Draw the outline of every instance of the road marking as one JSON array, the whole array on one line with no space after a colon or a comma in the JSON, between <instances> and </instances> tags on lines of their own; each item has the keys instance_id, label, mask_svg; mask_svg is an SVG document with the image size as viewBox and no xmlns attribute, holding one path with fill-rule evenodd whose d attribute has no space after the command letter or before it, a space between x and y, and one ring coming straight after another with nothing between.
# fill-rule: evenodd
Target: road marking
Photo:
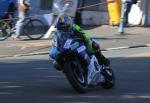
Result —
<instances>
[{"instance_id":1,"label":"road marking","mask_svg":"<svg viewBox=\"0 0 150 103\"><path fill-rule=\"evenodd\" d=\"M75 98L73 99L82 98L89 98L94 99L95 97L95 99L99 98L103 98L106 96L103 95L90 95L82 96L78 96L74 95L76 96L72 95L67 95L63 96L58 96L58 98L73 98L71 99ZM120 98L127 99L150 99L150 95L140 95L128 94L130 95L123 94L125 95L121 95ZM115 95L113 96L107 96L109 98L119 98Z\"/></svg>"},{"instance_id":2,"label":"road marking","mask_svg":"<svg viewBox=\"0 0 150 103\"><path fill-rule=\"evenodd\" d=\"M0 95L13 95L15 93L7 92L0 92Z\"/></svg>"},{"instance_id":3,"label":"road marking","mask_svg":"<svg viewBox=\"0 0 150 103\"><path fill-rule=\"evenodd\" d=\"M41 46L49 46L49 48L52 44L52 42L50 41L48 42L44 42L32 43L28 43L24 44L22 43L18 44L20 43L16 44L12 44L9 46L7 47L13 47L17 46L21 47L21 50L23 50L27 48ZM13 55L0 55L0 58L11 57L16 57L25 56L38 55L42 55L49 54L49 51L44 51L46 52L36 52L32 53L34 52L30 53L26 53ZM108 48L100 49L103 51L108 51L117 50L126 49L135 48L146 47L150 47L150 44L144 44L146 45L141 45L131 46L127 46L112 48ZM148 57L146 56L150 57L149 54L150 56L149 52L147 53L145 55L145 53L133 55L125 56L128 57L137 57L141 56Z\"/></svg>"},{"instance_id":4,"label":"road marking","mask_svg":"<svg viewBox=\"0 0 150 103\"><path fill-rule=\"evenodd\" d=\"M46 76L49 78L56 78L65 79L67 77L63 76Z\"/></svg>"},{"instance_id":5,"label":"road marking","mask_svg":"<svg viewBox=\"0 0 150 103\"><path fill-rule=\"evenodd\" d=\"M103 49L107 51L111 50L115 50L124 49L128 49L130 47L127 46L123 46L125 47L121 47L109 48Z\"/></svg>"},{"instance_id":6,"label":"road marking","mask_svg":"<svg viewBox=\"0 0 150 103\"><path fill-rule=\"evenodd\" d=\"M150 44L145 44L148 46L150 46Z\"/></svg>"},{"instance_id":7,"label":"road marking","mask_svg":"<svg viewBox=\"0 0 150 103\"><path fill-rule=\"evenodd\" d=\"M145 53L141 53L129 55L126 57L150 57L150 52L143 52Z\"/></svg>"}]
</instances>

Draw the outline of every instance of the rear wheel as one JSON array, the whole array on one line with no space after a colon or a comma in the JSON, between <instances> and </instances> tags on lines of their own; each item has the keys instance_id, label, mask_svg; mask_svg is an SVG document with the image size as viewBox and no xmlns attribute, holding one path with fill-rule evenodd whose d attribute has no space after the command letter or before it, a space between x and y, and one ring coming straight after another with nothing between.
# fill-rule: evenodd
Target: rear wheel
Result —
<instances>
[{"instance_id":1,"label":"rear wheel","mask_svg":"<svg viewBox=\"0 0 150 103\"><path fill-rule=\"evenodd\" d=\"M40 20L36 19L32 19L34 20L30 20L24 27L23 34L27 35L29 39L30 38L32 40L36 40L40 39L44 36L45 32L46 32L44 23Z\"/></svg>"},{"instance_id":2,"label":"rear wheel","mask_svg":"<svg viewBox=\"0 0 150 103\"><path fill-rule=\"evenodd\" d=\"M76 60L72 61L68 62L70 63L65 64L65 73L68 80L74 89L79 93L85 93L87 90L87 73L85 67L84 69L81 63L77 58Z\"/></svg>"}]
</instances>

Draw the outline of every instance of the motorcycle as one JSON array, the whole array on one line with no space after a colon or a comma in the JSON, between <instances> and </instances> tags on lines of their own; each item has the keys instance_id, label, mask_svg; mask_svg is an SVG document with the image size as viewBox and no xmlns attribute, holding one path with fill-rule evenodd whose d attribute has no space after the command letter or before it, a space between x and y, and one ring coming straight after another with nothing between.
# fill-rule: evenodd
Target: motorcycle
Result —
<instances>
[{"instance_id":1,"label":"motorcycle","mask_svg":"<svg viewBox=\"0 0 150 103\"><path fill-rule=\"evenodd\" d=\"M91 53L88 51L86 46L82 39L82 38L75 37L68 33L60 34L57 30L57 28L56 27L55 33L58 39L54 40L54 46L58 45L57 46L58 51L59 49L59 53L58 60L61 61L61 66L62 70L66 77L69 82L74 89L79 93L85 93L88 89L90 87L96 86L100 86L105 89L110 89L114 87L115 81L115 77L112 68L104 68L104 66L100 63L98 61L94 53ZM69 5L68 3L67 5ZM59 7L58 5L57 7Z\"/></svg>"}]
</instances>

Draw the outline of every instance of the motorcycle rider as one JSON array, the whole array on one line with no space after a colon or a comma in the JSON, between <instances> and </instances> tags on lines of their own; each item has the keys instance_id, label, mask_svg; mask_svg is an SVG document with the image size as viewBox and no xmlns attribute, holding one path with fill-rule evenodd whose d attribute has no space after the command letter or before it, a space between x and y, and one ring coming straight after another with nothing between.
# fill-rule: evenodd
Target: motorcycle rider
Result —
<instances>
[{"instance_id":1,"label":"motorcycle rider","mask_svg":"<svg viewBox=\"0 0 150 103\"><path fill-rule=\"evenodd\" d=\"M100 48L97 42L93 39L86 33L80 28L81 27L75 24L73 24L73 22L71 18L65 15L61 15L59 19L58 17L58 23L57 21L56 27L58 32L63 35L64 32L69 33L75 36L76 37L82 38L86 45L89 52L95 53L96 58L97 56L98 61L104 65L104 68L108 68L110 64L109 60L106 58L104 56L101 52ZM58 61L59 52L57 47L58 43L56 42L58 38L58 36L55 36L57 35L57 31L56 33L54 36L54 40L52 48L50 52L50 56L55 60L54 62L54 66L57 70L61 70L61 61Z\"/></svg>"}]
</instances>

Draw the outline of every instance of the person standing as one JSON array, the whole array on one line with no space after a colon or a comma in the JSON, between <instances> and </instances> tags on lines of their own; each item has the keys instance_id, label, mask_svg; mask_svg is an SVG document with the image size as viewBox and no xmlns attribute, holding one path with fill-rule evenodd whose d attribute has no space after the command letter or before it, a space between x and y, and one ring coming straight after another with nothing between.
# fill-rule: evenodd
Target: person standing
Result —
<instances>
[{"instance_id":1,"label":"person standing","mask_svg":"<svg viewBox=\"0 0 150 103\"><path fill-rule=\"evenodd\" d=\"M25 24L25 19L28 14L28 12L30 8L30 0L18 0L18 17L19 19L16 24L16 30L15 35L12 36L14 40L21 40L20 36L23 30L24 22Z\"/></svg>"},{"instance_id":2,"label":"person standing","mask_svg":"<svg viewBox=\"0 0 150 103\"><path fill-rule=\"evenodd\" d=\"M128 23L128 16L131 10L132 4L132 0L122 0L122 4L125 8L124 15L124 22L126 26Z\"/></svg>"},{"instance_id":3,"label":"person standing","mask_svg":"<svg viewBox=\"0 0 150 103\"><path fill-rule=\"evenodd\" d=\"M129 24L129 20L128 17L129 19L129 14L131 10L132 6L132 5L137 3L137 0L121 0L124 2L122 3L126 5L125 18L125 25Z\"/></svg>"},{"instance_id":4,"label":"person standing","mask_svg":"<svg viewBox=\"0 0 150 103\"><path fill-rule=\"evenodd\" d=\"M124 27L126 26L130 26L128 25L129 23L128 17L131 10L132 4L136 4L138 0L122 0L122 4L121 13L120 21L119 28L118 32L122 34L124 33Z\"/></svg>"}]
</instances>

